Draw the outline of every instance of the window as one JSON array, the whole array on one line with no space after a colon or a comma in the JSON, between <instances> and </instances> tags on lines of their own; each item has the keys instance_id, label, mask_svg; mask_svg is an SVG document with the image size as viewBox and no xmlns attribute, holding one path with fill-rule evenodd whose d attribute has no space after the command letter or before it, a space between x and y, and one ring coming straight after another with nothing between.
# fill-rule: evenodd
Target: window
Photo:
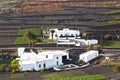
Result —
<instances>
[{"instance_id":1,"label":"window","mask_svg":"<svg viewBox=\"0 0 120 80\"><path fill-rule=\"evenodd\" d=\"M57 60L57 66L59 64Z\"/></svg>"},{"instance_id":2,"label":"window","mask_svg":"<svg viewBox=\"0 0 120 80\"><path fill-rule=\"evenodd\" d=\"M39 68L41 68L41 64L39 64Z\"/></svg>"},{"instance_id":3,"label":"window","mask_svg":"<svg viewBox=\"0 0 120 80\"><path fill-rule=\"evenodd\" d=\"M59 57L56 57L57 60Z\"/></svg>"},{"instance_id":4,"label":"window","mask_svg":"<svg viewBox=\"0 0 120 80\"><path fill-rule=\"evenodd\" d=\"M56 37L58 37L56 33L55 36Z\"/></svg>"},{"instance_id":5,"label":"window","mask_svg":"<svg viewBox=\"0 0 120 80\"><path fill-rule=\"evenodd\" d=\"M46 68L46 64L44 62L43 67Z\"/></svg>"}]
</instances>

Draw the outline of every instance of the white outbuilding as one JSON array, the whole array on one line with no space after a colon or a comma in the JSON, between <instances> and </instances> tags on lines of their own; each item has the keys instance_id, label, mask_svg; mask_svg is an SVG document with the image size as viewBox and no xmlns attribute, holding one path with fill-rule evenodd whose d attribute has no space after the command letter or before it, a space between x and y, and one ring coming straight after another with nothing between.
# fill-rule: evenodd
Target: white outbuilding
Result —
<instances>
[{"instance_id":1,"label":"white outbuilding","mask_svg":"<svg viewBox=\"0 0 120 80\"><path fill-rule=\"evenodd\" d=\"M98 40L94 39L90 39L86 40L87 39L76 39L75 42L75 46L81 46L81 44L88 45L93 45L98 44Z\"/></svg>"},{"instance_id":2,"label":"white outbuilding","mask_svg":"<svg viewBox=\"0 0 120 80\"><path fill-rule=\"evenodd\" d=\"M88 51L79 55L79 60L81 60L85 62L88 62L98 57L99 55L98 51L93 50L89 50L91 51Z\"/></svg>"},{"instance_id":3,"label":"white outbuilding","mask_svg":"<svg viewBox=\"0 0 120 80\"><path fill-rule=\"evenodd\" d=\"M46 68L47 69L52 68L56 66L59 66L64 64L63 61L63 60L67 59L65 60L69 59L68 53L67 53L63 51L48 51L38 52L38 54L37 54L33 51L32 50L29 52L23 52L23 54L18 58L16 59L19 60L20 68L21 71L32 71L33 70L38 71L42 68Z\"/></svg>"}]
</instances>

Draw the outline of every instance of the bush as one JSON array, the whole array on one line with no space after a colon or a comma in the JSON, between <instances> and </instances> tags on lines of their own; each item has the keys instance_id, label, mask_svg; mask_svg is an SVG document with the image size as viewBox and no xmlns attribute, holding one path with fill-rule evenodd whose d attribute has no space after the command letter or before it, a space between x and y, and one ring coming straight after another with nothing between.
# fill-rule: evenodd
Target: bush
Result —
<instances>
[{"instance_id":1,"label":"bush","mask_svg":"<svg viewBox=\"0 0 120 80\"><path fill-rule=\"evenodd\" d=\"M10 65L12 69L12 73L14 73L19 71L19 64L18 60L14 59L12 60Z\"/></svg>"},{"instance_id":2,"label":"bush","mask_svg":"<svg viewBox=\"0 0 120 80\"><path fill-rule=\"evenodd\" d=\"M105 60L101 61L100 65L105 66L113 66L115 64L109 59L103 59Z\"/></svg>"},{"instance_id":3,"label":"bush","mask_svg":"<svg viewBox=\"0 0 120 80\"><path fill-rule=\"evenodd\" d=\"M112 35L111 34L107 34L103 37L107 40L111 40L112 39Z\"/></svg>"},{"instance_id":4,"label":"bush","mask_svg":"<svg viewBox=\"0 0 120 80\"><path fill-rule=\"evenodd\" d=\"M92 45L88 47L87 50L87 51L91 50L95 50L100 51L102 50L102 46L100 45Z\"/></svg>"},{"instance_id":5,"label":"bush","mask_svg":"<svg viewBox=\"0 0 120 80\"><path fill-rule=\"evenodd\" d=\"M40 72L44 72L48 69L45 68L42 68L41 67Z\"/></svg>"},{"instance_id":6,"label":"bush","mask_svg":"<svg viewBox=\"0 0 120 80\"><path fill-rule=\"evenodd\" d=\"M0 64L0 72L5 71L5 70L7 66L6 64L2 64L1 66Z\"/></svg>"},{"instance_id":7,"label":"bush","mask_svg":"<svg viewBox=\"0 0 120 80\"><path fill-rule=\"evenodd\" d=\"M116 64L113 69L114 72L120 72L120 64Z\"/></svg>"}]
</instances>

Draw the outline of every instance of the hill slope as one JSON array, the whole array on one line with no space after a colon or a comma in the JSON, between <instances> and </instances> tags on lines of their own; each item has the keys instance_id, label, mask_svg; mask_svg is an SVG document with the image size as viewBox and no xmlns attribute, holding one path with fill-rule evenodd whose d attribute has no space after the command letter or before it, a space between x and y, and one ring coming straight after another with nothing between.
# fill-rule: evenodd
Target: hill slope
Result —
<instances>
[{"instance_id":1,"label":"hill slope","mask_svg":"<svg viewBox=\"0 0 120 80\"><path fill-rule=\"evenodd\" d=\"M120 1L118 0L88 0L90 1L86 0L88 1L83 0L79 0L75 1L75 0L74 1L62 0L4 0L0 2L0 8L1 6L0 12L3 13L7 13L5 12L10 13L15 13L30 12L36 12L49 11L58 10L62 10L62 7L69 6L75 6L90 7L111 7L120 8Z\"/></svg>"}]
</instances>

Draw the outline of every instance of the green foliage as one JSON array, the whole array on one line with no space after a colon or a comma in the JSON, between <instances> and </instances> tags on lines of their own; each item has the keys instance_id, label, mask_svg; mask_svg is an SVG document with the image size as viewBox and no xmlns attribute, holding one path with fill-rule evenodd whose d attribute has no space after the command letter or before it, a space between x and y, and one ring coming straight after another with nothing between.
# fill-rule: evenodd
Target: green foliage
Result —
<instances>
[{"instance_id":1,"label":"green foliage","mask_svg":"<svg viewBox=\"0 0 120 80\"><path fill-rule=\"evenodd\" d=\"M18 72L19 70L19 64L18 60L14 59L15 60L12 60L10 65L12 69L12 73Z\"/></svg>"},{"instance_id":2,"label":"green foliage","mask_svg":"<svg viewBox=\"0 0 120 80\"><path fill-rule=\"evenodd\" d=\"M105 40L99 43L101 44L103 48L120 48L120 41L107 40Z\"/></svg>"},{"instance_id":3,"label":"green foliage","mask_svg":"<svg viewBox=\"0 0 120 80\"><path fill-rule=\"evenodd\" d=\"M100 65L105 66L113 66L114 65L114 61L113 63L110 59L103 59L105 60L101 61Z\"/></svg>"},{"instance_id":4,"label":"green foliage","mask_svg":"<svg viewBox=\"0 0 120 80\"><path fill-rule=\"evenodd\" d=\"M107 40L108 40L112 39L112 35L111 34L107 34L103 37Z\"/></svg>"},{"instance_id":5,"label":"green foliage","mask_svg":"<svg viewBox=\"0 0 120 80\"><path fill-rule=\"evenodd\" d=\"M57 42L57 40L53 40L47 39L43 39L43 42L46 43L53 42Z\"/></svg>"},{"instance_id":6,"label":"green foliage","mask_svg":"<svg viewBox=\"0 0 120 80\"><path fill-rule=\"evenodd\" d=\"M89 75L87 76L75 77L72 79L70 80L107 80L104 76L100 75Z\"/></svg>"},{"instance_id":7,"label":"green foliage","mask_svg":"<svg viewBox=\"0 0 120 80\"><path fill-rule=\"evenodd\" d=\"M56 40L42 39L42 34L43 36L42 31L42 30L35 28L31 28L29 29L23 29L19 30L19 35L22 35L22 37L17 37L16 41L15 39L15 44L24 44L35 43L39 42L37 43L42 42L46 43L51 42L56 42ZM29 35L28 33L29 31ZM27 32L27 33L26 34L26 32ZM32 36L29 36L30 35ZM28 36L28 37L27 38L27 36ZM29 38L29 39L28 40L28 38Z\"/></svg>"},{"instance_id":8,"label":"green foliage","mask_svg":"<svg viewBox=\"0 0 120 80\"><path fill-rule=\"evenodd\" d=\"M107 22L109 23L107 24L111 25L120 24L120 21L118 20L112 20Z\"/></svg>"},{"instance_id":9,"label":"green foliage","mask_svg":"<svg viewBox=\"0 0 120 80\"><path fill-rule=\"evenodd\" d=\"M15 39L15 44L27 44L32 43L36 41L37 42L39 38L40 37L36 37L40 35L40 31L42 31L36 28L31 28L29 29L23 29L19 30L19 35L22 35L22 37L17 37L16 41Z\"/></svg>"},{"instance_id":10,"label":"green foliage","mask_svg":"<svg viewBox=\"0 0 120 80\"><path fill-rule=\"evenodd\" d=\"M44 72L48 69L45 68L42 68L41 67L40 72Z\"/></svg>"},{"instance_id":11,"label":"green foliage","mask_svg":"<svg viewBox=\"0 0 120 80\"><path fill-rule=\"evenodd\" d=\"M113 11L101 12L100 13L100 14L104 14L109 15L116 14L120 13L120 10L111 10Z\"/></svg>"},{"instance_id":12,"label":"green foliage","mask_svg":"<svg viewBox=\"0 0 120 80\"><path fill-rule=\"evenodd\" d=\"M5 64L1 64L0 67L0 72L6 70L4 69L8 66Z\"/></svg>"},{"instance_id":13,"label":"green foliage","mask_svg":"<svg viewBox=\"0 0 120 80\"><path fill-rule=\"evenodd\" d=\"M113 69L114 72L120 72L120 64L116 64Z\"/></svg>"},{"instance_id":14,"label":"green foliage","mask_svg":"<svg viewBox=\"0 0 120 80\"><path fill-rule=\"evenodd\" d=\"M52 74L48 74L50 75L45 75L46 79L47 80L106 80L106 78L104 76L100 75L91 75L81 76L73 77L69 76L67 77L63 77L60 75ZM63 75L64 75L64 74L63 73Z\"/></svg>"},{"instance_id":15,"label":"green foliage","mask_svg":"<svg viewBox=\"0 0 120 80\"><path fill-rule=\"evenodd\" d=\"M1 59L0 62L0 64L10 64L11 60L12 59Z\"/></svg>"},{"instance_id":16,"label":"green foliage","mask_svg":"<svg viewBox=\"0 0 120 80\"><path fill-rule=\"evenodd\" d=\"M24 76L24 73L14 73L16 74L11 74L10 78L14 79L15 78L24 78L25 74Z\"/></svg>"},{"instance_id":17,"label":"green foliage","mask_svg":"<svg viewBox=\"0 0 120 80\"><path fill-rule=\"evenodd\" d=\"M73 70L71 71L67 71L56 73L54 73L42 76L47 80L63 80L67 79L70 80L74 77L76 76L80 76L81 75L82 76L87 74L83 72L84 71L78 70L77 72Z\"/></svg>"}]
</instances>

